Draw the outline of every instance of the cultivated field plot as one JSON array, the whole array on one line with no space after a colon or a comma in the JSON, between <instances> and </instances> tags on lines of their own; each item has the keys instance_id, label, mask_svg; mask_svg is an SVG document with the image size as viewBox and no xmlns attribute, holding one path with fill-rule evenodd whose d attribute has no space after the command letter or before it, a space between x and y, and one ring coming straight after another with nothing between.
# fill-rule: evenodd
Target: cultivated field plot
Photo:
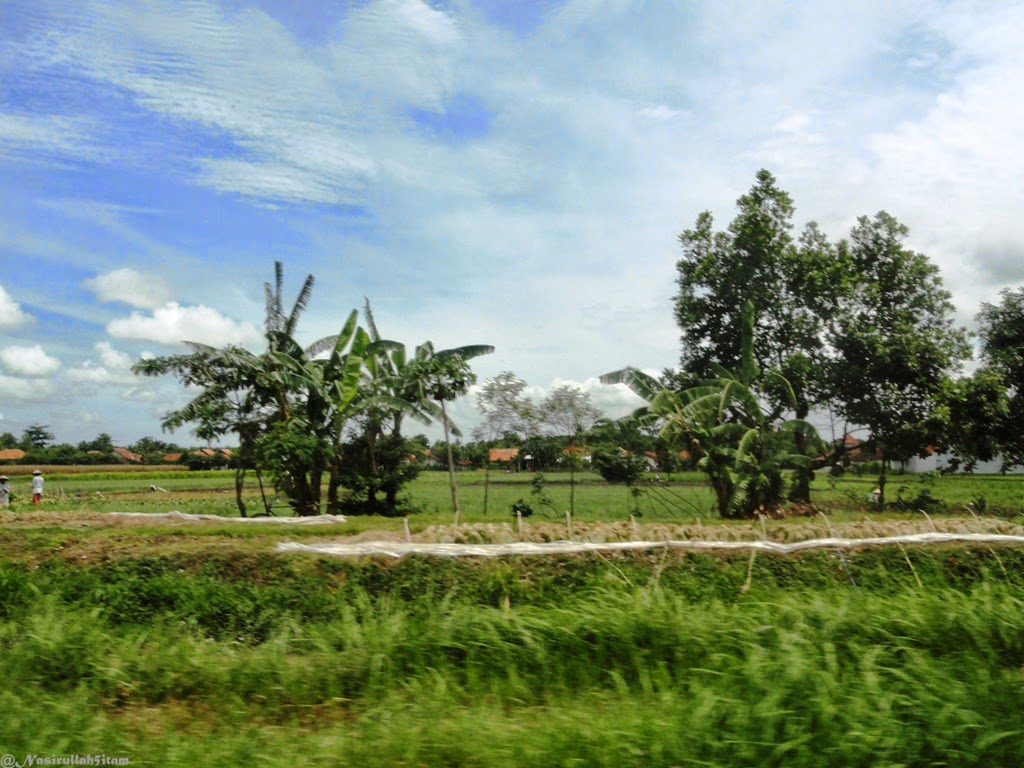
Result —
<instances>
[{"instance_id":1,"label":"cultivated field plot","mask_svg":"<svg viewBox=\"0 0 1024 768\"><path fill-rule=\"evenodd\" d=\"M481 558L363 556L346 558L274 550L281 543L403 542L440 543L674 540L790 543L814 538L950 532L1021 535L1020 479L898 478L891 483L944 500L944 509L869 509L870 480L817 487L818 507L787 518L724 523L708 516L699 476L673 477L665 490L691 500L670 512L642 497L638 516L626 491L587 478L576 490L577 515L566 521L568 489L558 476L544 487L555 511L516 524L510 504L531 495L531 477L491 476L488 513L482 512L483 477L467 473L460 491L464 520L457 528L446 505L444 477L425 474L411 491L422 512L403 519L357 518L326 525L289 525L115 515L109 512L234 513L231 473L184 473L126 478L47 475L47 501L38 509L20 500L0 515L0 673L3 679L0 751L12 754L95 754L129 758L131 765L397 766L1008 765L1024 764L1024 548L990 543L879 546L798 553L646 550Z\"/></svg>"}]
</instances>

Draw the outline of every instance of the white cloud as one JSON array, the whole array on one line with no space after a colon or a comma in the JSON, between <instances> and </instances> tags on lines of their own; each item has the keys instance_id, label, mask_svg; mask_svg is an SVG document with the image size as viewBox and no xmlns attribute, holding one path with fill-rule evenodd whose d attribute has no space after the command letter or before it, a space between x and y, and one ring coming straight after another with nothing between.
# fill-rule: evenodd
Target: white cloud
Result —
<instances>
[{"instance_id":1,"label":"white cloud","mask_svg":"<svg viewBox=\"0 0 1024 768\"><path fill-rule=\"evenodd\" d=\"M130 356L113 348L111 344L107 342L98 342L96 348L100 354L100 358L103 365L110 369L128 371L132 364L132 360Z\"/></svg>"},{"instance_id":2,"label":"white cloud","mask_svg":"<svg viewBox=\"0 0 1024 768\"><path fill-rule=\"evenodd\" d=\"M61 157L75 156L78 160L95 159L104 154L98 147L93 136L94 127L87 118L53 115L35 116L0 114L0 154L32 154L37 157L39 153Z\"/></svg>"},{"instance_id":3,"label":"white cloud","mask_svg":"<svg viewBox=\"0 0 1024 768\"><path fill-rule=\"evenodd\" d=\"M95 425L104 423L104 419L97 413L86 411L80 411L73 416L80 425Z\"/></svg>"},{"instance_id":4,"label":"white cloud","mask_svg":"<svg viewBox=\"0 0 1024 768\"><path fill-rule=\"evenodd\" d=\"M59 360L49 355L38 344L30 347L13 346L0 349L0 366L9 373L19 376L30 377L45 377L57 371L61 365Z\"/></svg>"},{"instance_id":5,"label":"white cloud","mask_svg":"<svg viewBox=\"0 0 1024 768\"><path fill-rule=\"evenodd\" d=\"M0 328L9 327L15 327L22 324L31 319L31 316L24 312L19 305L6 291L2 285L0 285Z\"/></svg>"},{"instance_id":6,"label":"white cloud","mask_svg":"<svg viewBox=\"0 0 1024 768\"><path fill-rule=\"evenodd\" d=\"M0 375L0 397L14 401L35 402L45 402L54 395L54 386L50 380L33 378L29 379L4 375Z\"/></svg>"},{"instance_id":7,"label":"white cloud","mask_svg":"<svg viewBox=\"0 0 1024 768\"><path fill-rule=\"evenodd\" d=\"M99 342L94 346L100 358L99 362L92 360L86 361L70 369L66 373L67 378L76 382L110 386L138 386L138 378L130 371L132 359L126 354L117 350L108 342Z\"/></svg>"},{"instance_id":8,"label":"white cloud","mask_svg":"<svg viewBox=\"0 0 1024 768\"><path fill-rule=\"evenodd\" d=\"M179 344L185 341L196 341L214 346L241 345L261 339L261 332L249 322L237 322L226 317L217 310L206 306L182 306L175 302L171 302L156 309L149 316L135 311L129 317L111 321L107 326L107 333L116 338L144 340L167 344Z\"/></svg>"},{"instance_id":9,"label":"white cloud","mask_svg":"<svg viewBox=\"0 0 1024 768\"><path fill-rule=\"evenodd\" d=\"M91 290L101 302L122 302L138 308L153 309L165 304L170 297L170 288L162 278L144 274L132 268L122 268L84 280L84 285Z\"/></svg>"},{"instance_id":10,"label":"white cloud","mask_svg":"<svg viewBox=\"0 0 1024 768\"><path fill-rule=\"evenodd\" d=\"M891 130L870 135L866 142L877 156L877 167L867 183L880 194L888 207L911 226L913 241L937 260L960 305L973 315L982 300L992 300L996 289L1024 282L1024 222L1018 212L1024 201L1020 186L1024 165L1019 126L1024 122L1024 105L1016 95L1024 84L1024 62L1020 57L1020 30L1024 25L1024 7L966 17L952 12L937 20L951 34L956 33L966 54L972 57L972 66L959 73L923 114L900 123Z\"/></svg>"},{"instance_id":11,"label":"white cloud","mask_svg":"<svg viewBox=\"0 0 1024 768\"><path fill-rule=\"evenodd\" d=\"M48 45L25 50L40 66L67 66L124 91L146 110L221 133L236 149L232 157L193 157L191 166L200 170L199 181L215 188L267 200L343 203L354 202L351 190L360 188L375 165L350 129L366 120L353 88L365 93L366 81L350 82L355 73L329 65L320 51L300 47L284 28L261 11L225 12L212 3L200 1L191 3L159 2L125 13L123 7L105 2L83 3L77 15L78 24L54 32Z\"/></svg>"},{"instance_id":12,"label":"white cloud","mask_svg":"<svg viewBox=\"0 0 1024 768\"><path fill-rule=\"evenodd\" d=\"M395 145L415 144L421 154L429 148L420 137L402 133L410 124L409 107L439 111L460 86L460 69L468 42L454 15L421 0L373 0L349 10L339 35L324 46L300 45L283 25L264 12L253 9L234 13L202 0L191 3L155 2L127 13L117 3L85 2L78 8L75 25L58 26L43 44L21 46L24 59L41 68L69 68L128 93L142 108L203 129L212 129L233 145L230 152L192 156L190 165L199 182L221 191L231 191L269 203L359 204L384 163L396 174L404 171L392 158ZM72 157L74 143L52 143ZM18 124L18 135L31 136L31 126Z\"/></svg>"},{"instance_id":13,"label":"white cloud","mask_svg":"<svg viewBox=\"0 0 1024 768\"><path fill-rule=\"evenodd\" d=\"M68 370L66 374L67 378L75 382L104 385L126 384L125 380L97 363L91 361L87 361L77 366Z\"/></svg>"}]
</instances>

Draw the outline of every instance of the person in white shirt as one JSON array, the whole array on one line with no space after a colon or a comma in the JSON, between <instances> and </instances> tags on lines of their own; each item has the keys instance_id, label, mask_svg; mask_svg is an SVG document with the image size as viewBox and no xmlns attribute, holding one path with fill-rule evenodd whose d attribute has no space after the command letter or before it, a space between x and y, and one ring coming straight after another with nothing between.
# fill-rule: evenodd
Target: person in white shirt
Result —
<instances>
[{"instance_id":1,"label":"person in white shirt","mask_svg":"<svg viewBox=\"0 0 1024 768\"><path fill-rule=\"evenodd\" d=\"M7 475L0 475L0 507L8 507L10 503L10 495L11 491Z\"/></svg>"},{"instance_id":2,"label":"person in white shirt","mask_svg":"<svg viewBox=\"0 0 1024 768\"><path fill-rule=\"evenodd\" d=\"M32 503L36 505L40 505L43 492L44 481L40 470L34 470L31 483L32 489Z\"/></svg>"}]
</instances>

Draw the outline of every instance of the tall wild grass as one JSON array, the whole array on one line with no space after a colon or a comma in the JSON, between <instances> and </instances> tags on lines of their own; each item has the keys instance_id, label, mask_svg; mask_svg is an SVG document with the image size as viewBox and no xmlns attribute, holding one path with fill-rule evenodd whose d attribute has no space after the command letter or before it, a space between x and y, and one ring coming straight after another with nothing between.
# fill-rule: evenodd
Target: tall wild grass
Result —
<instances>
[{"instance_id":1,"label":"tall wild grass","mask_svg":"<svg viewBox=\"0 0 1024 768\"><path fill-rule=\"evenodd\" d=\"M1019 575L1024 558L1004 551L997 566L990 553L909 552L913 575L900 552L876 551L846 563L857 584L828 556L758 559L693 556L652 561L641 556L567 561L344 563L273 558L142 559L87 566L50 561L36 567L0 565L0 708L0 753L126 755L133 765L585 765L608 766L738 765L1011 765L1024 763L1024 721L1019 704L1024 688L1024 608Z\"/></svg>"}]
</instances>

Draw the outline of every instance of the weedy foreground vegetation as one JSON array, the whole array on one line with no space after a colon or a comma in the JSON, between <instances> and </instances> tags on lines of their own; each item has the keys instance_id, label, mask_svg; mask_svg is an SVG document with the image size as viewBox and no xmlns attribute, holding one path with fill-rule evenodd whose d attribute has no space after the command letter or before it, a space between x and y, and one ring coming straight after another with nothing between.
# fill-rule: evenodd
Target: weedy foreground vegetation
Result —
<instances>
[{"instance_id":1,"label":"weedy foreground vegetation","mask_svg":"<svg viewBox=\"0 0 1024 768\"><path fill-rule=\"evenodd\" d=\"M273 543L286 539L327 540L400 535L403 521L354 517L347 524L301 527L111 519L107 511L215 511L218 493L232 510L229 475L178 473L165 475L48 477L48 501L40 511L18 502L0 527L1 748L15 754L101 754L131 758L131 765L594 766L759 765L820 766L1014 765L1024 763L1024 550L986 546L818 551L792 557L656 552L568 557L349 559L273 553ZM585 477L575 491L581 536L605 526L704 531L707 536L791 538L867 526L873 534L907 526L1017 531L1022 481L1018 478L907 478L905 498L918 498L922 487L945 504L927 516L910 506L870 514L863 501L871 489L853 478L815 488L823 513L763 522L724 524L643 500L632 524L625 492ZM532 490L530 476L493 478L488 516L473 495L481 478L468 474L463 480L465 529L494 530L511 523L510 504ZM411 489L422 513L409 519L413 537L453 535L443 479L427 472ZM710 510L713 499L694 477L677 477L669 489L692 496L691 510ZM568 490L553 477L544 489L556 511ZM555 529L562 523L554 513L527 530ZM963 510L984 494L987 508Z\"/></svg>"}]
</instances>

